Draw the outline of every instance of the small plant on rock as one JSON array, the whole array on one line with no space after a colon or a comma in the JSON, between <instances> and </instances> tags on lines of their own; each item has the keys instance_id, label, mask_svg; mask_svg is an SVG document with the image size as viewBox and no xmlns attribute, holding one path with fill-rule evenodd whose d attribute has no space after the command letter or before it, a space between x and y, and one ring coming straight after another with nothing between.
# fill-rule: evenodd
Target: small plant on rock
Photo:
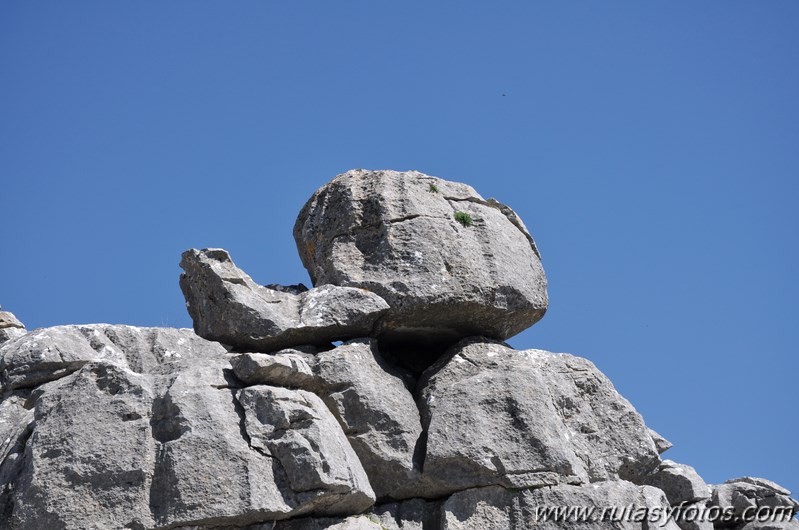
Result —
<instances>
[{"instance_id":1,"label":"small plant on rock","mask_svg":"<svg viewBox=\"0 0 799 530\"><path fill-rule=\"evenodd\" d=\"M465 227L473 226L473 220L471 216L467 213L462 211L456 211L454 214L454 219L458 222Z\"/></svg>"},{"instance_id":2,"label":"small plant on rock","mask_svg":"<svg viewBox=\"0 0 799 530\"><path fill-rule=\"evenodd\" d=\"M429 185L429 190L427 190L431 193L438 193L439 191L438 187L435 184L431 183Z\"/></svg>"}]
</instances>

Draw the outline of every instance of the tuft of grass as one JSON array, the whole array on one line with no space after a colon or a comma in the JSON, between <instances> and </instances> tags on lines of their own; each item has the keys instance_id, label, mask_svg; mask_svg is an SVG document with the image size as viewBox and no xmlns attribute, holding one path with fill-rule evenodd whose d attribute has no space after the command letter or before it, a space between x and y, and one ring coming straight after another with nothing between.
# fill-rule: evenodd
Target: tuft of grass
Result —
<instances>
[{"instance_id":1,"label":"tuft of grass","mask_svg":"<svg viewBox=\"0 0 799 530\"><path fill-rule=\"evenodd\" d=\"M454 214L454 219L458 222L465 227L473 226L473 220L471 216L467 213L462 211L455 211Z\"/></svg>"},{"instance_id":2,"label":"tuft of grass","mask_svg":"<svg viewBox=\"0 0 799 530\"><path fill-rule=\"evenodd\" d=\"M429 185L429 190L427 190L431 193L438 193L439 191L439 189L435 184L431 183Z\"/></svg>"}]
</instances>

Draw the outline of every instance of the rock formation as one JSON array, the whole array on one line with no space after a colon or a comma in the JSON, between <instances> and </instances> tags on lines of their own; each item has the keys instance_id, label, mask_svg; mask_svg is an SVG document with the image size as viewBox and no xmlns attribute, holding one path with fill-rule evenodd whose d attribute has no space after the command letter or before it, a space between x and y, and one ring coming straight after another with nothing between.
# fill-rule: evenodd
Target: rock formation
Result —
<instances>
[{"instance_id":1,"label":"rock formation","mask_svg":"<svg viewBox=\"0 0 799 530\"><path fill-rule=\"evenodd\" d=\"M145 529L356 530L601 529L734 530L797 529L798 504L785 489L765 479L745 477L709 487L692 467L660 458L672 444L651 429L591 361L567 354L533 350L517 351L500 341L535 323L547 309L546 283L536 245L516 213L496 201L483 199L468 186L410 172L355 170L340 176L319 190L303 209L295 227L296 242L315 287L258 285L222 249L190 250L183 254L181 284L195 330L99 324L51 327L28 332L10 313L0 312L0 529Z\"/></svg>"},{"instance_id":2,"label":"rock formation","mask_svg":"<svg viewBox=\"0 0 799 530\"><path fill-rule=\"evenodd\" d=\"M385 299L391 307L380 323L379 335L386 341L400 342L413 348L451 342L470 336L482 336L504 340L531 326L543 316L548 304L545 276L536 244L519 217L508 207L492 199L485 200L470 186L414 172L354 170L338 176L315 193L302 209L294 228L294 235L301 258L315 285L330 284L368 289Z\"/></svg>"}]
</instances>

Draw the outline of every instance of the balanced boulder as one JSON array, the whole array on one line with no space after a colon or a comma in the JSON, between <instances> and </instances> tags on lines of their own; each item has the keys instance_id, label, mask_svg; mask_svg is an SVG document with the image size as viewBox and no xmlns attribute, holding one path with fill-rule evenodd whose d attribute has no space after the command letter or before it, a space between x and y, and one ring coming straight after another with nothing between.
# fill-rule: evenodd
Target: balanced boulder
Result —
<instances>
[{"instance_id":1,"label":"balanced boulder","mask_svg":"<svg viewBox=\"0 0 799 530\"><path fill-rule=\"evenodd\" d=\"M233 263L228 253L222 249L192 249L183 253L181 265L185 272L181 275L180 285L186 299L187 308L193 320L196 333L202 337L229 345L238 350L267 352L300 345L327 344L333 341L369 335L377 319L389 309L387 303L376 294L357 288L326 285L309 290L300 285L288 287L259 285Z\"/></svg>"},{"instance_id":2,"label":"balanced boulder","mask_svg":"<svg viewBox=\"0 0 799 530\"><path fill-rule=\"evenodd\" d=\"M302 261L315 285L329 284L368 289L384 298L391 308L381 320L379 333L383 343L412 344L414 348L426 345L447 345L465 337L479 335L500 339L511 337L537 322L545 313L548 302L545 276L537 247L521 220L510 208L496 201L483 199L472 187L415 172L352 170L337 177L317 191L302 209L294 228L294 235Z\"/></svg>"}]
</instances>

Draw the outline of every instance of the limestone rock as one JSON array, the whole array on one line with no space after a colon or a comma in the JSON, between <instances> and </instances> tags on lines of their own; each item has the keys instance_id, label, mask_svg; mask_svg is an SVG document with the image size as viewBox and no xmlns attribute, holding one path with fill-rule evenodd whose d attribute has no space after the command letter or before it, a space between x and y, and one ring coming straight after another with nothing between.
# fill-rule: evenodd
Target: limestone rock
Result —
<instances>
[{"instance_id":1,"label":"limestone rock","mask_svg":"<svg viewBox=\"0 0 799 530\"><path fill-rule=\"evenodd\" d=\"M0 311L0 345L8 341L19 337L25 334L26 332L25 326L15 317L13 313L5 311Z\"/></svg>"},{"instance_id":2,"label":"limestone rock","mask_svg":"<svg viewBox=\"0 0 799 530\"><path fill-rule=\"evenodd\" d=\"M35 330L15 341L5 344L0 350L0 380L5 388L29 388L57 379L75 371L88 362L95 361L118 365L139 372L154 371L178 362L183 358L202 359L215 358L228 353L221 345L201 339L189 329L158 328L144 328L119 325L96 324L59 326Z\"/></svg>"},{"instance_id":3,"label":"limestone rock","mask_svg":"<svg viewBox=\"0 0 799 530\"><path fill-rule=\"evenodd\" d=\"M330 505L335 513L357 513L374 504L375 497L364 470L337 422L320 398L310 392L260 385L242 389L238 393L238 400L245 412L245 427L252 447L277 459L286 471L291 489L302 496L317 497L320 491L327 491L334 495Z\"/></svg>"},{"instance_id":4,"label":"limestone rock","mask_svg":"<svg viewBox=\"0 0 799 530\"><path fill-rule=\"evenodd\" d=\"M41 329L0 348L6 393L0 404L0 433L8 437L0 446L0 526L14 530L50 528L158 528L240 526L307 515L321 516L346 515L362 512L375 500L364 473L339 426L319 398L296 391L258 387L242 390L229 367L231 356L220 344L203 340L189 330L93 325ZM307 412L315 417L298 422L287 443L275 428L270 437L259 423L265 409L271 410L271 418L294 418ZM315 453L317 461L306 459Z\"/></svg>"},{"instance_id":5,"label":"limestone rock","mask_svg":"<svg viewBox=\"0 0 799 530\"><path fill-rule=\"evenodd\" d=\"M673 444L653 429L649 428L649 432L651 436L657 450L659 454L662 454L668 450L673 447Z\"/></svg>"},{"instance_id":6,"label":"limestone rock","mask_svg":"<svg viewBox=\"0 0 799 530\"><path fill-rule=\"evenodd\" d=\"M682 464L669 460L664 460L652 473L644 477L644 483L661 489L666 495L671 504L675 505L709 499L711 495L711 490L704 481L697 473L693 467Z\"/></svg>"},{"instance_id":7,"label":"limestone rock","mask_svg":"<svg viewBox=\"0 0 799 530\"><path fill-rule=\"evenodd\" d=\"M639 414L613 387L609 380L588 361L574 356L535 350L517 351L499 343L468 339L455 346L423 375L418 384L418 403L427 435L424 473L440 494L470 487L495 484L511 488L535 487L565 483L576 484L621 478L638 483L660 462L653 441Z\"/></svg>"},{"instance_id":8,"label":"limestone rock","mask_svg":"<svg viewBox=\"0 0 799 530\"><path fill-rule=\"evenodd\" d=\"M420 441L422 430L421 420L412 395L406 386L401 373L386 362L378 350L376 341L357 340L318 355L315 372L323 383L322 391L325 402L338 419L365 468L378 497L404 498L416 495L415 483L419 478L419 469L413 457L421 450Z\"/></svg>"},{"instance_id":9,"label":"limestone rock","mask_svg":"<svg viewBox=\"0 0 799 530\"><path fill-rule=\"evenodd\" d=\"M324 285L305 291L298 287L260 286L233 263L228 253L221 249L191 250L183 253L181 265L185 272L181 275L180 282L197 335L229 345L239 350L267 352L300 345L328 343L332 341L370 335L377 319L389 309L387 303L377 295L362 289Z\"/></svg>"},{"instance_id":10,"label":"limestone rock","mask_svg":"<svg viewBox=\"0 0 799 530\"><path fill-rule=\"evenodd\" d=\"M649 530L655 528L666 530L679 530L674 522L665 518L656 522L625 520L621 510L632 505L635 510L662 511L669 505L663 493L652 487L635 485L624 481L607 481L584 486L562 485L545 488L512 491L496 486L465 490L452 495L443 504L444 515L441 530L481 530L491 528L514 530L526 530L532 528L543 530L563 530L577 528L588 530ZM573 507L594 508L591 513L583 513L584 520L580 523L562 513L560 521L554 514L547 515L546 508ZM603 508L619 507L615 514L609 509L603 513Z\"/></svg>"},{"instance_id":11,"label":"limestone rock","mask_svg":"<svg viewBox=\"0 0 799 530\"><path fill-rule=\"evenodd\" d=\"M441 501L427 501L423 499L409 499L399 502L386 503L374 506L369 512L369 517L379 521L382 528L389 530L423 530L439 528L441 519Z\"/></svg>"},{"instance_id":12,"label":"limestone rock","mask_svg":"<svg viewBox=\"0 0 799 530\"><path fill-rule=\"evenodd\" d=\"M232 359L231 363L237 377L248 384L284 385L312 391L321 396L340 424L361 461L378 498L387 497L404 498L416 495L418 491L416 483L421 477L415 460L422 432L420 417L412 395L406 386L402 373L385 361L378 350L376 341L367 339L352 340L334 349L313 355L294 350L285 350L273 355L261 354L243 354Z\"/></svg>"},{"instance_id":13,"label":"limestone rock","mask_svg":"<svg viewBox=\"0 0 799 530\"><path fill-rule=\"evenodd\" d=\"M672 504L676 511L674 514L674 520L681 530L714 530L714 518L708 507L708 500L702 500L696 502L688 503Z\"/></svg>"},{"instance_id":14,"label":"limestone rock","mask_svg":"<svg viewBox=\"0 0 799 530\"><path fill-rule=\"evenodd\" d=\"M752 477L743 477L729 480L724 483L713 487L710 504L725 509L731 509L734 515L733 519L720 523L716 522L716 527L736 526L744 522L752 522L751 517L757 514L765 517L769 514L786 515L790 518L799 511L799 502L791 498L788 490L769 480Z\"/></svg>"},{"instance_id":15,"label":"limestone rock","mask_svg":"<svg viewBox=\"0 0 799 530\"><path fill-rule=\"evenodd\" d=\"M782 521L750 522L741 527L740 530L799 530L799 521L792 517L791 519Z\"/></svg>"},{"instance_id":16,"label":"limestone rock","mask_svg":"<svg viewBox=\"0 0 799 530\"><path fill-rule=\"evenodd\" d=\"M416 172L352 170L337 177L317 191L302 209L294 228L294 235L301 258L315 285L330 284L369 289L387 301L391 308L380 323L381 340L387 343L411 344L415 347L425 344L450 344L463 337L481 335L501 339L509 338L532 325L542 317L547 307L546 279L535 243L519 218L511 209L493 200L485 200L470 186L433 177Z\"/></svg>"},{"instance_id":17,"label":"limestone rock","mask_svg":"<svg viewBox=\"0 0 799 530\"><path fill-rule=\"evenodd\" d=\"M367 515L358 515L345 518L301 518L288 521L279 521L273 525L261 525L247 530L387 530L387 527L383 526L376 520Z\"/></svg>"},{"instance_id":18,"label":"limestone rock","mask_svg":"<svg viewBox=\"0 0 799 530\"><path fill-rule=\"evenodd\" d=\"M284 349L273 354L253 353L247 353L236 356L231 359L231 364L236 377L247 385L263 384L306 389L312 391L317 389L321 383L319 379L315 374L312 367L316 365L317 357L297 349Z\"/></svg>"}]
</instances>

